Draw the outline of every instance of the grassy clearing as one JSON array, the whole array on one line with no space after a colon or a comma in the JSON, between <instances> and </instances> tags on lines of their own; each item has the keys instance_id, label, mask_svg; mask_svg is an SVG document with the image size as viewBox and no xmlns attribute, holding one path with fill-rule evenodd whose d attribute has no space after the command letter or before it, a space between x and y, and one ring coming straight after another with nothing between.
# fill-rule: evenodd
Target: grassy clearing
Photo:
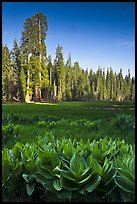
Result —
<instances>
[{"instance_id":1,"label":"grassy clearing","mask_svg":"<svg viewBox=\"0 0 137 204\"><path fill-rule=\"evenodd\" d=\"M3 117L7 117L9 114L13 114L13 116L17 116L17 118L14 122L15 125L18 125L18 129L20 137L16 138L10 134L9 138L6 143L2 146L11 147L18 141L24 143L28 142L30 143L36 140L39 135L53 134L57 138L75 138L79 140L83 138L86 142L89 137L92 140L106 137L116 139L119 137L129 143L134 144L135 138L134 128L129 128L129 122L122 121L119 128L119 124L116 124L115 119L120 115L124 114L125 116L128 115L134 117L135 115L134 107L134 103L130 102L124 102L102 101L95 101L91 102L72 102L50 103L33 103L27 104L23 103L7 104L2 104L2 113ZM25 121L20 121L21 117Z\"/></svg>"},{"instance_id":2,"label":"grassy clearing","mask_svg":"<svg viewBox=\"0 0 137 204\"><path fill-rule=\"evenodd\" d=\"M32 118L37 115L42 116L55 116L67 119L75 120L76 119L84 119L82 118L93 120L101 118L108 117L107 118L112 116L112 114L115 115L118 113L126 113L135 115L134 114L134 103L130 102L123 102L103 101L95 101L91 102L71 102L51 103L32 103L28 104L24 103L6 104L2 104L2 109L3 115L7 114L12 113L16 114L22 117Z\"/></svg>"}]
</instances>

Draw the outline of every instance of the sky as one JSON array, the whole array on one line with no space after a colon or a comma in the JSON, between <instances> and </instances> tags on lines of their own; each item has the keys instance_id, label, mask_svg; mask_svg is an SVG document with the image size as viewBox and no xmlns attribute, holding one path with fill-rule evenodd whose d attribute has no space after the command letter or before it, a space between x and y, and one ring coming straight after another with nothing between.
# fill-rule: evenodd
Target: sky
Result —
<instances>
[{"instance_id":1,"label":"sky","mask_svg":"<svg viewBox=\"0 0 137 204\"><path fill-rule=\"evenodd\" d=\"M51 55L52 61L55 59L55 55L58 44L62 46L63 50L64 62L66 63L70 52L71 56L72 62L78 61L81 68L90 70L91 69L96 72L99 66L107 72L107 67L112 67L113 71L119 72L122 67L123 75L124 76L128 74L128 70L130 68L131 76L135 76L135 2L2 2L2 43L7 45L10 50L13 48L13 44L14 38L17 38L18 42L21 43L21 34L23 30L23 26L26 19L34 15L39 12L41 12L46 16L48 24L48 29L47 36L45 41L48 55Z\"/></svg>"}]
</instances>

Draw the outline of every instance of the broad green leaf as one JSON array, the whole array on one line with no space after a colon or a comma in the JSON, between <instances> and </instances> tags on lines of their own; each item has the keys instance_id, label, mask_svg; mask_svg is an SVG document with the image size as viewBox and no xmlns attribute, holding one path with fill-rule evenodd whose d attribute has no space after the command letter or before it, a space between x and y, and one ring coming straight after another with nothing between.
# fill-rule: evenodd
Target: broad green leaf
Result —
<instances>
[{"instance_id":1,"label":"broad green leaf","mask_svg":"<svg viewBox=\"0 0 137 204\"><path fill-rule=\"evenodd\" d=\"M35 187L35 183L33 184L28 184L27 182L26 187L26 188L28 195L32 195L32 194L34 191Z\"/></svg>"},{"instance_id":2,"label":"broad green leaf","mask_svg":"<svg viewBox=\"0 0 137 204\"><path fill-rule=\"evenodd\" d=\"M55 180L54 182L53 180L53 185L56 190L59 191L62 189L62 185L60 181L61 180Z\"/></svg>"},{"instance_id":3,"label":"broad green leaf","mask_svg":"<svg viewBox=\"0 0 137 204\"><path fill-rule=\"evenodd\" d=\"M119 187L125 191L130 193L134 193L135 191L135 183L131 182L130 180L125 177L121 178L120 176L116 176L115 178L115 182Z\"/></svg>"},{"instance_id":4,"label":"broad green leaf","mask_svg":"<svg viewBox=\"0 0 137 204\"><path fill-rule=\"evenodd\" d=\"M62 178L63 177L73 181L75 181L75 179L74 174L70 171L64 170L60 170L60 174Z\"/></svg>"},{"instance_id":5,"label":"broad green leaf","mask_svg":"<svg viewBox=\"0 0 137 204\"><path fill-rule=\"evenodd\" d=\"M31 159L30 159L25 166L26 170L31 174L33 174L35 171L36 166L35 162Z\"/></svg>"},{"instance_id":6,"label":"broad green leaf","mask_svg":"<svg viewBox=\"0 0 137 204\"><path fill-rule=\"evenodd\" d=\"M86 189L88 192L92 192L95 188L96 189L97 186L99 185L101 178L99 175L96 179L97 180L93 180L91 183L91 186Z\"/></svg>"},{"instance_id":7,"label":"broad green leaf","mask_svg":"<svg viewBox=\"0 0 137 204\"><path fill-rule=\"evenodd\" d=\"M46 169L41 166L38 166L37 169L39 173L40 174L46 178L47 179L52 179L53 178L53 174L52 176L51 173Z\"/></svg>"},{"instance_id":8,"label":"broad green leaf","mask_svg":"<svg viewBox=\"0 0 137 204\"><path fill-rule=\"evenodd\" d=\"M82 180L81 180L77 183L82 184L83 184L89 180L92 176L92 174L89 174L87 177Z\"/></svg>"},{"instance_id":9,"label":"broad green leaf","mask_svg":"<svg viewBox=\"0 0 137 204\"><path fill-rule=\"evenodd\" d=\"M93 175L89 181L88 179L88 182L83 186L83 190L84 189L89 192L91 192L95 189L97 189L95 188L99 185L101 178L99 175L94 175L94 177Z\"/></svg>"},{"instance_id":10,"label":"broad green leaf","mask_svg":"<svg viewBox=\"0 0 137 204\"><path fill-rule=\"evenodd\" d=\"M43 185L44 185L46 181L45 180L44 176L40 175L37 171L34 176L37 182L42 184Z\"/></svg>"},{"instance_id":11,"label":"broad green leaf","mask_svg":"<svg viewBox=\"0 0 137 204\"><path fill-rule=\"evenodd\" d=\"M135 182L135 176L129 172L130 171L124 170L119 168L118 171L119 175L125 177L126 177L133 182Z\"/></svg>"},{"instance_id":12,"label":"broad green leaf","mask_svg":"<svg viewBox=\"0 0 137 204\"><path fill-rule=\"evenodd\" d=\"M22 172L22 163L20 161L17 166L16 164L16 166L13 171L14 171L14 175L17 176Z\"/></svg>"},{"instance_id":13,"label":"broad green leaf","mask_svg":"<svg viewBox=\"0 0 137 204\"><path fill-rule=\"evenodd\" d=\"M23 174L22 176L26 182L29 182L29 175Z\"/></svg>"},{"instance_id":14,"label":"broad green leaf","mask_svg":"<svg viewBox=\"0 0 137 204\"><path fill-rule=\"evenodd\" d=\"M50 160L53 167L54 168L58 165L60 164L61 160L60 160L58 155L56 151L54 150L53 150L51 159Z\"/></svg>"},{"instance_id":15,"label":"broad green leaf","mask_svg":"<svg viewBox=\"0 0 137 204\"><path fill-rule=\"evenodd\" d=\"M72 191L78 190L80 186L79 184L74 182L74 181L67 179L63 177L61 177L62 188L63 187L65 189Z\"/></svg>"},{"instance_id":16,"label":"broad green leaf","mask_svg":"<svg viewBox=\"0 0 137 204\"><path fill-rule=\"evenodd\" d=\"M75 172L78 177L82 172L85 167L85 164L84 159L77 154L74 154L70 162L70 169Z\"/></svg>"}]
</instances>

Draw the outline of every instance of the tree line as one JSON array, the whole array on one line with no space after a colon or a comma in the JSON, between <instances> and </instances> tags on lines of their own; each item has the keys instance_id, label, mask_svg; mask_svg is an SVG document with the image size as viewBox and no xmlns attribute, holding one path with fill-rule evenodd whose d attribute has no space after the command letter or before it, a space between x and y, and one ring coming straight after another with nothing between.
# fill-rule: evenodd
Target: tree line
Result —
<instances>
[{"instance_id":1,"label":"tree line","mask_svg":"<svg viewBox=\"0 0 137 204\"><path fill-rule=\"evenodd\" d=\"M78 62L74 62L72 65L71 56L70 52L66 64L64 61L63 52L63 48L58 44L56 51L55 59L52 62L51 55L47 56L46 44L45 43L48 27L46 16L41 13L38 13L33 16L25 21L23 28L21 41L20 46L16 38L14 40L13 45L13 49L10 51L6 45L2 45L2 101L12 101L14 100L23 102L38 101L68 101L91 100L116 100L120 101L127 100L135 100L135 78L130 76L130 69L128 69L127 75L123 78L122 69L120 69L119 73L114 72L110 66L105 74L105 69L98 68L98 69L95 73L91 68L90 71L81 68Z\"/></svg>"}]
</instances>

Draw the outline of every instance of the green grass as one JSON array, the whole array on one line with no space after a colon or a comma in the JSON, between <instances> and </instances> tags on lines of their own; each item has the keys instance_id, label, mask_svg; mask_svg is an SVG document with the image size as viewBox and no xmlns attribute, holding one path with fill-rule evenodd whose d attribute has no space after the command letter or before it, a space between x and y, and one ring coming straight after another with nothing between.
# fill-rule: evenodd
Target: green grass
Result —
<instances>
[{"instance_id":1,"label":"green grass","mask_svg":"<svg viewBox=\"0 0 137 204\"><path fill-rule=\"evenodd\" d=\"M16 120L14 124L19 126L20 137L15 140L13 138L9 140L2 146L11 147L18 141L24 143L28 142L30 143L36 140L39 135L42 135L52 133L56 138L60 138L64 137L69 138L77 138L79 141L82 137L86 142L88 138L93 139L97 139L107 137L116 139L117 138L125 139L125 141L129 143L134 144L135 140L135 136L134 129L128 128L128 123L126 124L121 124L121 126L127 126L127 128L118 128L114 126L113 121L117 116L121 114L130 115L133 117L135 116L134 103L132 102L125 102L103 101L93 101L89 102L72 102L50 103L32 103L28 104L24 103L4 104L2 106L2 115L3 117L7 116L11 114L18 116L18 118L30 119L30 122L22 123ZM81 123L80 120L98 123L93 127L92 125L87 126ZM41 125L39 123L44 120L48 121L45 124ZM71 123L77 121L77 124L73 124ZM40 117L37 120L36 117Z\"/></svg>"}]
</instances>

